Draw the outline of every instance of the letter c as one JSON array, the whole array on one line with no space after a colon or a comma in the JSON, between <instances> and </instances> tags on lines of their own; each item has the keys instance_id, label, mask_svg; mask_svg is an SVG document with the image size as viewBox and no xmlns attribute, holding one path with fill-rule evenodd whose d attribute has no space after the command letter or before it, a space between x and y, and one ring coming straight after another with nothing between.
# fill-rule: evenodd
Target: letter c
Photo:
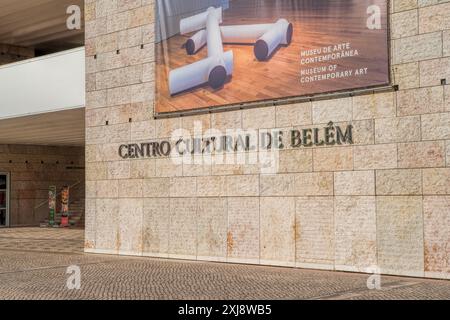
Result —
<instances>
[{"instance_id":1,"label":"letter c","mask_svg":"<svg viewBox=\"0 0 450 320\"><path fill-rule=\"evenodd\" d=\"M128 150L128 146L126 145L121 145L119 148L119 156L123 159L127 159L129 157ZM125 148L126 152L124 154L124 150Z\"/></svg>"}]
</instances>

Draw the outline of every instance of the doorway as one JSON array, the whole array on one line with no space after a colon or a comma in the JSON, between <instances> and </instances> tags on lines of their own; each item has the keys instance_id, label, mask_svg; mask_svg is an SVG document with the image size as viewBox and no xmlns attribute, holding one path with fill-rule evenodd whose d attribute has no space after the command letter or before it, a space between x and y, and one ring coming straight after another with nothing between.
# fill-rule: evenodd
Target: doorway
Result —
<instances>
[{"instance_id":1,"label":"doorway","mask_svg":"<svg viewBox=\"0 0 450 320\"><path fill-rule=\"evenodd\" d=\"M9 226L9 183L10 185L9 178L9 173L4 173L0 172L0 228Z\"/></svg>"}]
</instances>

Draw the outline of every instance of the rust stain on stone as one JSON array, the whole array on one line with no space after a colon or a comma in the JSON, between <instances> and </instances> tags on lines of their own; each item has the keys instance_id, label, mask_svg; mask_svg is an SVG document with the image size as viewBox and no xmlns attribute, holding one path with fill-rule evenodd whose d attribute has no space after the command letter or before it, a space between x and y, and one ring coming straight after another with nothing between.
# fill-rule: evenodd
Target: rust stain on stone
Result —
<instances>
[{"instance_id":1,"label":"rust stain on stone","mask_svg":"<svg viewBox=\"0 0 450 320\"><path fill-rule=\"evenodd\" d=\"M294 227L293 225L294 231L294 241L295 241L299 240L301 236L300 232L301 228L300 223L294 223Z\"/></svg>"},{"instance_id":2,"label":"rust stain on stone","mask_svg":"<svg viewBox=\"0 0 450 320\"><path fill-rule=\"evenodd\" d=\"M229 254L232 253L234 244L233 237L233 233L232 235L231 231L228 231L227 236L227 249Z\"/></svg>"},{"instance_id":3,"label":"rust stain on stone","mask_svg":"<svg viewBox=\"0 0 450 320\"><path fill-rule=\"evenodd\" d=\"M120 249L121 245L121 239L119 230L118 229L116 233L116 237L115 250L119 251L118 250Z\"/></svg>"},{"instance_id":4,"label":"rust stain on stone","mask_svg":"<svg viewBox=\"0 0 450 320\"><path fill-rule=\"evenodd\" d=\"M294 223L292 227L293 231L294 241L295 241L300 238L300 226L296 223Z\"/></svg>"},{"instance_id":5,"label":"rust stain on stone","mask_svg":"<svg viewBox=\"0 0 450 320\"><path fill-rule=\"evenodd\" d=\"M427 246L425 247L424 254L424 270L427 271L436 271L440 270L439 263L438 261L442 261L441 253L440 251L441 251L438 245L434 243L431 247ZM441 258L441 259L437 259L437 257Z\"/></svg>"},{"instance_id":6,"label":"rust stain on stone","mask_svg":"<svg viewBox=\"0 0 450 320\"><path fill-rule=\"evenodd\" d=\"M85 249L94 249L95 245L94 245L93 241L86 240L84 246Z\"/></svg>"}]
</instances>

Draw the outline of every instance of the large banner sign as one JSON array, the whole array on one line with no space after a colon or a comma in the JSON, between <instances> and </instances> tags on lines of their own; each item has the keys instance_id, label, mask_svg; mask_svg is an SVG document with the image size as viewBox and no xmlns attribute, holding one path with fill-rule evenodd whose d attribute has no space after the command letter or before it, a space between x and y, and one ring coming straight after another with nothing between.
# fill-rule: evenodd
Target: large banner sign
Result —
<instances>
[{"instance_id":1,"label":"large banner sign","mask_svg":"<svg viewBox=\"0 0 450 320\"><path fill-rule=\"evenodd\" d=\"M249 103L386 85L389 84L389 66L387 0L171 0L157 0L156 57L156 101L155 110L158 114Z\"/></svg>"}]
</instances>

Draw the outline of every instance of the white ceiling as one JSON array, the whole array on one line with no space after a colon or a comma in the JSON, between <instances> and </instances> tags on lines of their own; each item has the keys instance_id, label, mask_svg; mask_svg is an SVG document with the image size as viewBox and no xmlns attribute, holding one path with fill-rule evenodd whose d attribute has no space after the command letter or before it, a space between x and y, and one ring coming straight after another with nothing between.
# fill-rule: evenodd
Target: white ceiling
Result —
<instances>
[{"instance_id":1,"label":"white ceiling","mask_svg":"<svg viewBox=\"0 0 450 320\"><path fill-rule=\"evenodd\" d=\"M36 115L26 116L17 118L0 120L0 144L15 144L38 145L65 146L84 146L85 142L85 108L74 109Z\"/></svg>"},{"instance_id":2,"label":"white ceiling","mask_svg":"<svg viewBox=\"0 0 450 320\"><path fill-rule=\"evenodd\" d=\"M0 0L0 43L28 47L34 47L41 50L56 50L60 47L66 49L83 45L84 39L84 29L80 30L68 30L66 26L66 20L70 16L66 14L67 7L71 5L79 5L83 12L84 9L84 0Z\"/></svg>"}]
</instances>

